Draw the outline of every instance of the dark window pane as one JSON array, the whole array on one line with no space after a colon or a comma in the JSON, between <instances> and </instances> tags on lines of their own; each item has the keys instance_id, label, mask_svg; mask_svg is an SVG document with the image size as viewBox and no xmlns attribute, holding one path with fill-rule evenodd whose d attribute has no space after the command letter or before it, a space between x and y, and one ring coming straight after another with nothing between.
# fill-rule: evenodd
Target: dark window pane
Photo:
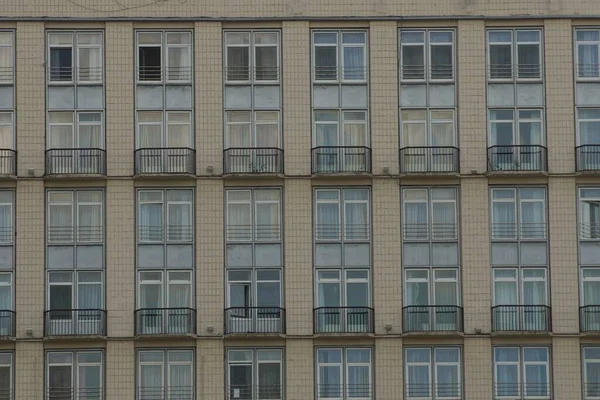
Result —
<instances>
[{"instance_id":1,"label":"dark window pane","mask_svg":"<svg viewBox=\"0 0 600 400\"><path fill-rule=\"evenodd\" d=\"M50 81L72 81L72 48L50 48Z\"/></svg>"},{"instance_id":2,"label":"dark window pane","mask_svg":"<svg viewBox=\"0 0 600 400\"><path fill-rule=\"evenodd\" d=\"M161 81L161 47L139 47L139 81Z\"/></svg>"}]
</instances>

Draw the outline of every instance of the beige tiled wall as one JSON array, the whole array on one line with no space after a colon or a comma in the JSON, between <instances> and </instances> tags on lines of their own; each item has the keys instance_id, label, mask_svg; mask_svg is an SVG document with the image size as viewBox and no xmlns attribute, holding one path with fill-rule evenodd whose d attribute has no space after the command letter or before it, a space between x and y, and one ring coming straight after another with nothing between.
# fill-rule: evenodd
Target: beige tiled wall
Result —
<instances>
[{"instance_id":1,"label":"beige tiled wall","mask_svg":"<svg viewBox=\"0 0 600 400\"><path fill-rule=\"evenodd\" d=\"M107 254L106 273L109 340L105 341L107 399L133 399L135 390L135 347L147 344L133 339L133 316L135 305L135 187L172 185L196 187L196 299L198 339L196 343L197 400L225 399L225 349L229 344L222 336L225 298L224 265L224 184L232 184L221 179L223 142L222 57L222 23L218 21L194 22L195 120L198 179L133 180L134 118L134 24L126 20L113 20L105 23L106 53L106 129L109 178L96 184L106 189ZM492 395L492 347L490 335L491 288L488 184L549 183L550 278L554 337L552 341L554 396L555 400L580 399L580 354L578 332L578 291L575 178L573 152L574 142L571 19L551 19L538 22L545 27L547 116L550 178L485 178L487 141L484 20L458 20L457 35L458 125L462 178L434 180L433 184L460 184L461 282L466 337L450 339L452 343L462 344L466 399L489 399ZM397 176L369 178L363 181L309 178L311 137L310 22L306 20L282 21L283 137L287 178L276 183L284 185L284 287L288 337L285 342L286 400L306 400L314 397L314 347L323 343L312 338L314 284L312 214L314 185L366 184L372 186L373 246L373 299L375 310L376 338L366 340L374 343L375 398L393 400L403 399L403 369L401 327L402 288L400 240L401 217L399 184L430 184L421 180L398 181ZM44 180L25 177L29 168L39 177L44 170L45 126L45 44L44 22L17 22L17 145L19 152L19 179L16 185L16 309L17 313L16 376L17 400L39 399L43 389L44 343L41 339L45 293L44 256ZM240 2L232 0L203 2L168 0L155 5L120 11L117 1L101 6L94 0L56 0L50 9L43 0L22 1L8 0L2 6L4 15L141 16L287 16L344 16L351 7L353 15L400 15L397 0L323 2L314 0ZM398 172L397 21L356 22L370 29L370 114L374 175L381 175L385 166L393 176ZM402 5L403 15L488 15L550 12L555 14L599 10L599 4L549 1L461 1L437 2L426 0ZM271 341L245 337L238 342L249 347L269 346ZM409 342L429 345L449 340L445 336L438 339L412 337ZM334 345L366 344L365 339L337 338ZM65 179L59 184L67 188L94 183ZM120 1L124 8L144 5L141 0ZM549 336L535 337L528 343L548 343ZM242 185L269 184L274 181L240 181ZM600 184L595 176L585 182ZM87 344L78 342L71 345L81 348ZM327 21L318 21L320 27L329 25ZM480 328L483 335L472 336Z\"/></svg>"}]
</instances>

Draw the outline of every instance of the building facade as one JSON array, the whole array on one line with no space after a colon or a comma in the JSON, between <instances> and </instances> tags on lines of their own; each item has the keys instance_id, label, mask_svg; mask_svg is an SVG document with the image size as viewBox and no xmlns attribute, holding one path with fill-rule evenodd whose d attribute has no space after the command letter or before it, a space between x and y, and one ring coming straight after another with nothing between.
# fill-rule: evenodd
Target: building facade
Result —
<instances>
[{"instance_id":1,"label":"building facade","mask_svg":"<svg viewBox=\"0 0 600 400\"><path fill-rule=\"evenodd\" d=\"M503 399L590 400L600 398L600 3L559 0L518 2L485 0L419 1L255 1L129 0L97 2L86 0L4 0L0 14L0 400L60 399L211 400L380 400Z\"/></svg>"}]
</instances>

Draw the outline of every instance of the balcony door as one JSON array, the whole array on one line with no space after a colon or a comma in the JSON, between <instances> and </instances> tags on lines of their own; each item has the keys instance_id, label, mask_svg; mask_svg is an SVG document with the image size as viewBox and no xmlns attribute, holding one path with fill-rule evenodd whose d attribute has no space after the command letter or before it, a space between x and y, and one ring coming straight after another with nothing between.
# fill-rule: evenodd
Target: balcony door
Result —
<instances>
[{"instance_id":1,"label":"balcony door","mask_svg":"<svg viewBox=\"0 0 600 400\"><path fill-rule=\"evenodd\" d=\"M48 313L46 330L48 335L96 335L103 333L102 314L103 305L102 284L102 273L95 271L91 272L49 272L48 307Z\"/></svg>"},{"instance_id":2,"label":"balcony door","mask_svg":"<svg viewBox=\"0 0 600 400\"><path fill-rule=\"evenodd\" d=\"M369 140L367 132L367 113L363 111L314 110L314 146L318 149L315 155L319 172L338 172L365 171L367 167L367 160L365 147L369 147Z\"/></svg>"},{"instance_id":3,"label":"balcony door","mask_svg":"<svg viewBox=\"0 0 600 400\"><path fill-rule=\"evenodd\" d=\"M401 125L402 129L401 142L403 148L409 147L413 149L405 149L403 154L402 163L403 171L410 172L433 172L437 171L444 172L453 171L456 163L454 150L455 144L455 135L454 110L446 110L406 109L401 111Z\"/></svg>"},{"instance_id":4,"label":"balcony door","mask_svg":"<svg viewBox=\"0 0 600 400\"><path fill-rule=\"evenodd\" d=\"M368 271L362 270L330 271L322 270L317 272L317 284L318 288L317 297L317 327L319 331L324 333L331 332L368 332L370 328L371 314L368 308L370 303L369 296L369 282Z\"/></svg>"},{"instance_id":5,"label":"balcony door","mask_svg":"<svg viewBox=\"0 0 600 400\"><path fill-rule=\"evenodd\" d=\"M228 332L233 333L259 332L261 333L282 332L281 297L281 278L279 270L262 269L253 271L249 270L231 270L227 272L228 288L227 308L229 309L227 316Z\"/></svg>"},{"instance_id":6,"label":"balcony door","mask_svg":"<svg viewBox=\"0 0 600 400\"><path fill-rule=\"evenodd\" d=\"M77 396L74 392L75 389L73 383L73 369L72 360L68 359L61 363L58 362L48 365L48 400L72 400Z\"/></svg>"},{"instance_id":7,"label":"balcony door","mask_svg":"<svg viewBox=\"0 0 600 400\"><path fill-rule=\"evenodd\" d=\"M189 153L183 150L192 148L191 121L191 113L187 111L138 111L137 147L140 151L138 160L141 171L145 173L157 173L161 172L182 173L187 171Z\"/></svg>"},{"instance_id":8,"label":"balcony door","mask_svg":"<svg viewBox=\"0 0 600 400\"><path fill-rule=\"evenodd\" d=\"M541 306L547 306L546 270L539 268L525 268L521 269L494 269L494 306L501 306L494 309L494 321L496 330L507 331L542 331L547 330L547 309Z\"/></svg>"},{"instance_id":9,"label":"balcony door","mask_svg":"<svg viewBox=\"0 0 600 400\"><path fill-rule=\"evenodd\" d=\"M48 161L52 172L57 174L80 173L98 173L101 166L101 154L96 150L104 148L102 134L103 129L102 112L50 112L48 115L49 125L47 141L47 149L51 150Z\"/></svg>"},{"instance_id":10,"label":"balcony door","mask_svg":"<svg viewBox=\"0 0 600 400\"><path fill-rule=\"evenodd\" d=\"M587 331L600 331L600 269L596 268L581 268L581 304L584 308L581 318L582 327Z\"/></svg>"},{"instance_id":11,"label":"balcony door","mask_svg":"<svg viewBox=\"0 0 600 400\"><path fill-rule=\"evenodd\" d=\"M230 166L230 172L236 173L265 172L272 172L278 164L279 153L277 150L281 147L279 129L280 124L279 117L279 111L227 111L225 146L228 151L228 162Z\"/></svg>"},{"instance_id":12,"label":"balcony door","mask_svg":"<svg viewBox=\"0 0 600 400\"><path fill-rule=\"evenodd\" d=\"M577 110L578 126L578 146L583 146L579 151L578 166L580 170L600 170L600 109L596 108L581 108Z\"/></svg>"},{"instance_id":13,"label":"balcony door","mask_svg":"<svg viewBox=\"0 0 600 400\"><path fill-rule=\"evenodd\" d=\"M543 156L540 148L543 144L543 137L542 114L541 110L527 109L497 109L489 111L490 131L490 145L492 149L489 159L493 170L540 170L543 166Z\"/></svg>"},{"instance_id":14,"label":"balcony door","mask_svg":"<svg viewBox=\"0 0 600 400\"><path fill-rule=\"evenodd\" d=\"M11 311L13 310L12 283L12 273L0 273L0 337L12 335L12 329L14 325L13 315Z\"/></svg>"},{"instance_id":15,"label":"balcony door","mask_svg":"<svg viewBox=\"0 0 600 400\"><path fill-rule=\"evenodd\" d=\"M458 303L458 297L457 272L453 270L445 270L412 269L406 271L406 291L407 317L405 322L409 331L453 331L458 330L459 317L457 309Z\"/></svg>"},{"instance_id":16,"label":"balcony door","mask_svg":"<svg viewBox=\"0 0 600 400\"><path fill-rule=\"evenodd\" d=\"M191 305L191 272L183 271L144 271L139 273L139 291L138 302L140 311L138 317L138 331L142 334L157 334L166 333L170 334L181 333L187 333L192 330ZM166 285L164 280L166 274Z\"/></svg>"}]
</instances>

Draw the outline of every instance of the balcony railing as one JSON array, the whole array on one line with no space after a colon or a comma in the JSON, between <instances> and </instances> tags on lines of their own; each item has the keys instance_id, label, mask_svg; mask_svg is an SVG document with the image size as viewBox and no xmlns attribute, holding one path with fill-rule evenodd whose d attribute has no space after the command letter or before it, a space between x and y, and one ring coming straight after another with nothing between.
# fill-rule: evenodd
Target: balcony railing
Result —
<instances>
[{"instance_id":1,"label":"balcony railing","mask_svg":"<svg viewBox=\"0 0 600 400\"><path fill-rule=\"evenodd\" d=\"M246 83L252 81L259 83L263 82L268 83L278 82L279 78L279 67L275 66L257 66L253 67L245 66L227 66L225 70L226 83Z\"/></svg>"},{"instance_id":2,"label":"balcony railing","mask_svg":"<svg viewBox=\"0 0 600 400\"><path fill-rule=\"evenodd\" d=\"M140 65L137 70L137 78L139 83L153 83L160 82L164 80L168 82L190 82L192 78L192 66L181 66L177 67L171 66L164 68L160 66L146 66Z\"/></svg>"},{"instance_id":3,"label":"balcony railing","mask_svg":"<svg viewBox=\"0 0 600 400\"><path fill-rule=\"evenodd\" d=\"M5 337L15 337L16 331L16 315L15 311L7 310L0 310L0 338Z\"/></svg>"},{"instance_id":4,"label":"balcony railing","mask_svg":"<svg viewBox=\"0 0 600 400\"><path fill-rule=\"evenodd\" d=\"M233 307L225 309L225 334L246 333L285 333L285 309L277 307Z\"/></svg>"},{"instance_id":5,"label":"balcony railing","mask_svg":"<svg viewBox=\"0 0 600 400\"><path fill-rule=\"evenodd\" d=\"M5 149L0 149L0 175L4 175L15 176L16 174L16 170L17 154L15 150Z\"/></svg>"},{"instance_id":6,"label":"balcony railing","mask_svg":"<svg viewBox=\"0 0 600 400\"><path fill-rule=\"evenodd\" d=\"M576 170L581 172L588 171L600 171L600 145L584 145L576 147Z\"/></svg>"},{"instance_id":7,"label":"balcony railing","mask_svg":"<svg viewBox=\"0 0 600 400\"><path fill-rule=\"evenodd\" d=\"M403 239L406 240L416 241L433 239L436 240L453 240L457 239L458 231L458 224L454 223L439 223L434 222L430 223L403 223Z\"/></svg>"},{"instance_id":8,"label":"balcony railing","mask_svg":"<svg viewBox=\"0 0 600 400\"><path fill-rule=\"evenodd\" d=\"M368 400L372 399L372 385L368 384L317 384L317 400L342 399L353 399Z\"/></svg>"},{"instance_id":9,"label":"balcony railing","mask_svg":"<svg viewBox=\"0 0 600 400\"><path fill-rule=\"evenodd\" d=\"M435 81L450 81L454 79L454 69L452 64L436 64L430 66L427 71L429 79ZM426 77L425 76L426 70L425 65L409 64L401 65L401 76L403 81L424 81Z\"/></svg>"},{"instance_id":10,"label":"balcony railing","mask_svg":"<svg viewBox=\"0 0 600 400\"><path fill-rule=\"evenodd\" d=\"M492 222L491 226L492 240L516 240L517 237L523 240L545 240L547 235L547 227L545 222L533 223L506 223Z\"/></svg>"},{"instance_id":11,"label":"balcony railing","mask_svg":"<svg viewBox=\"0 0 600 400\"><path fill-rule=\"evenodd\" d=\"M50 387L46 389L47 393L47 400L99 400L103 399L103 388L99 387ZM4 399L4 398L0 396L0 399ZM10 400L10 397L6 398Z\"/></svg>"},{"instance_id":12,"label":"balcony railing","mask_svg":"<svg viewBox=\"0 0 600 400\"><path fill-rule=\"evenodd\" d=\"M582 306L579 308L580 316L580 332L600 332L600 305L588 305L586 306Z\"/></svg>"},{"instance_id":13,"label":"balcony railing","mask_svg":"<svg viewBox=\"0 0 600 400\"><path fill-rule=\"evenodd\" d=\"M404 332L439 332L450 331L463 332L463 311L462 307L451 305L441 305L439 306L411 306L403 307L403 316L402 314L403 323L402 327Z\"/></svg>"},{"instance_id":14,"label":"balcony railing","mask_svg":"<svg viewBox=\"0 0 600 400\"><path fill-rule=\"evenodd\" d=\"M488 171L547 171L547 151L546 147L538 145L497 145L488 148Z\"/></svg>"},{"instance_id":15,"label":"balcony railing","mask_svg":"<svg viewBox=\"0 0 600 400\"><path fill-rule=\"evenodd\" d=\"M227 241L235 242L238 241L249 241L255 238L255 240L265 242L279 242L281 237L281 224L257 224L253 225L231 224L227 224L226 229Z\"/></svg>"},{"instance_id":16,"label":"balcony railing","mask_svg":"<svg viewBox=\"0 0 600 400\"><path fill-rule=\"evenodd\" d=\"M371 150L369 147L359 146L349 147L321 146L312 149L312 173L371 173Z\"/></svg>"},{"instance_id":17,"label":"balcony railing","mask_svg":"<svg viewBox=\"0 0 600 400\"><path fill-rule=\"evenodd\" d=\"M12 400L13 398L13 392L11 388L9 388L3 387L5 388L0 388L0 400Z\"/></svg>"},{"instance_id":18,"label":"balcony railing","mask_svg":"<svg viewBox=\"0 0 600 400\"><path fill-rule=\"evenodd\" d=\"M546 400L550 399L550 386L549 382L530 382L497 383L494 388L494 399L542 399Z\"/></svg>"},{"instance_id":19,"label":"balcony railing","mask_svg":"<svg viewBox=\"0 0 600 400\"><path fill-rule=\"evenodd\" d=\"M106 311L101 309L61 309L59 310L48 310L44 312L44 336L78 336L95 335L106 336Z\"/></svg>"},{"instance_id":20,"label":"balcony railing","mask_svg":"<svg viewBox=\"0 0 600 400\"><path fill-rule=\"evenodd\" d=\"M136 335L175 335L196 334L196 310L191 308L143 308L135 311L135 329Z\"/></svg>"},{"instance_id":21,"label":"balcony railing","mask_svg":"<svg viewBox=\"0 0 600 400\"><path fill-rule=\"evenodd\" d=\"M336 81L349 82L366 82L368 75L368 71L366 67L358 66L342 66L344 67L333 65L318 65L313 68L313 78L316 83L321 81L338 82Z\"/></svg>"},{"instance_id":22,"label":"balcony railing","mask_svg":"<svg viewBox=\"0 0 600 400\"><path fill-rule=\"evenodd\" d=\"M577 76L578 80L587 80L585 79L593 80L597 80L600 76L600 64L596 63L577 63Z\"/></svg>"},{"instance_id":23,"label":"balcony railing","mask_svg":"<svg viewBox=\"0 0 600 400\"><path fill-rule=\"evenodd\" d=\"M600 398L600 382L597 377L594 377L592 382L584 382L584 398L587 399L596 399Z\"/></svg>"},{"instance_id":24,"label":"balcony railing","mask_svg":"<svg viewBox=\"0 0 600 400\"><path fill-rule=\"evenodd\" d=\"M451 173L459 171L459 149L455 147L405 147L400 149L400 169L401 173Z\"/></svg>"},{"instance_id":25,"label":"balcony railing","mask_svg":"<svg viewBox=\"0 0 600 400\"><path fill-rule=\"evenodd\" d=\"M461 397L462 387L460 383L444 383L440 382L431 384L427 383L409 383L406 384L406 400L419 399L460 399Z\"/></svg>"},{"instance_id":26,"label":"balcony railing","mask_svg":"<svg viewBox=\"0 0 600 400\"><path fill-rule=\"evenodd\" d=\"M314 310L314 332L318 334L323 333L373 333L374 329L374 312L373 308L367 307L319 307Z\"/></svg>"},{"instance_id":27,"label":"balcony railing","mask_svg":"<svg viewBox=\"0 0 600 400\"><path fill-rule=\"evenodd\" d=\"M97 84L103 82L103 67L84 67L62 66L48 66L48 80L50 84L61 83L73 83L76 76L78 83L84 83Z\"/></svg>"},{"instance_id":28,"label":"balcony railing","mask_svg":"<svg viewBox=\"0 0 600 400\"><path fill-rule=\"evenodd\" d=\"M283 173L284 160L282 149L270 147L271 148L229 148L224 151L224 173L231 174L266 174Z\"/></svg>"},{"instance_id":29,"label":"balcony railing","mask_svg":"<svg viewBox=\"0 0 600 400\"><path fill-rule=\"evenodd\" d=\"M181 148L171 147L169 148L143 148L135 150L134 155L134 169L136 175L145 174L189 174L194 175L196 170L195 150L190 148Z\"/></svg>"},{"instance_id":30,"label":"balcony railing","mask_svg":"<svg viewBox=\"0 0 600 400\"><path fill-rule=\"evenodd\" d=\"M492 323L494 331L526 331L547 332L551 331L551 307L544 305L501 305L492 307Z\"/></svg>"},{"instance_id":31,"label":"balcony railing","mask_svg":"<svg viewBox=\"0 0 600 400\"><path fill-rule=\"evenodd\" d=\"M0 84L8 84L13 83L14 72L14 68L11 66L4 66L0 67Z\"/></svg>"},{"instance_id":32,"label":"balcony railing","mask_svg":"<svg viewBox=\"0 0 600 400\"><path fill-rule=\"evenodd\" d=\"M154 387L150 386L144 386L138 387L138 393L137 400L169 400L173 399L180 400L194 400L194 393L195 389L193 385L187 386L158 386Z\"/></svg>"},{"instance_id":33,"label":"balcony railing","mask_svg":"<svg viewBox=\"0 0 600 400\"><path fill-rule=\"evenodd\" d=\"M488 68L488 78L491 80L513 80L514 77L518 80L537 80L541 79L541 64L524 64L520 63L518 64L490 64Z\"/></svg>"},{"instance_id":34,"label":"balcony railing","mask_svg":"<svg viewBox=\"0 0 600 400\"><path fill-rule=\"evenodd\" d=\"M97 148L66 148L62 149L50 149L45 151L46 161L46 175L77 174L83 174L106 175L106 150Z\"/></svg>"},{"instance_id":35,"label":"balcony railing","mask_svg":"<svg viewBox=\"0 0 600 400\"><path fill-rule=\"evenodd\" d=\"M228 393L227 400L247 400L278 399L283 399L282 385L230 385L228 388Z\"/></svg>"}]
</instances>

